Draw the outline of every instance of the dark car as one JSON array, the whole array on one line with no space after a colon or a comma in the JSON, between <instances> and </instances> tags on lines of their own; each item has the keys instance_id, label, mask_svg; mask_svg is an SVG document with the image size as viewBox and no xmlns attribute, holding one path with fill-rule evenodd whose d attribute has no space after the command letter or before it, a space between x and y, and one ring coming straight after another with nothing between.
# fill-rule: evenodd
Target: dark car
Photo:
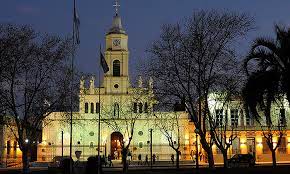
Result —
<instances>
[{"instance_id":1,"label":"dark car","mask_svg":"<svg viewBox=\"0 0 290 174\"><path fill-rule=\"evenodd\" d=\"M4 164L0 162L0 168L4 168L6 166Z\"/></svg>"},{"instance_id":2,"label":"dark car","mask_svg":"<svg viewBox=\"0 0 290 174\"><path fill-rule=\"evenodd\" d=\"M60 156L56 156L52 159L52 163L51 161L48 166L54 168L60 168L64 167L64 166L66 162L67 160L69 164L70 159L73 163L73 160L68 156L62 156L64 157Z\"/></svg>"},{"instance_id":3,"label":"dark car","mask_svg":"<svg viewBox=\"0 0 290 174\"><path fill-rule=\"evenodd\" d=\"M237 167L253 167L255 164L255 159L253 155L251 154L235 154L233 157L228 160L228 165L230 168Z\"/></svg>"}]
</instances>

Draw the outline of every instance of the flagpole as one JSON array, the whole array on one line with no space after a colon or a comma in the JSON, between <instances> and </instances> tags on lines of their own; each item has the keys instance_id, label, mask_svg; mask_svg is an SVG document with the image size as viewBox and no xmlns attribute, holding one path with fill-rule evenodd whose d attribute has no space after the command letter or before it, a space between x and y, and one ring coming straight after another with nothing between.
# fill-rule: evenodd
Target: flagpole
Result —
<instances>
[{"instance_id":1,"label":"flagpole","mask_svg":"<svg viewBox=\"0 0 290 174\"><path fill-rule=\"evenodd\" d=\"M101 172L100 168L101 170L100 154L100 125L101 111L101 107L100 92L101 87L100 78L100 74L101 64L101 60L100 61L99 68L98 72L99 71L98 75L99 87L98 96L99 94L99 106L100 110L99 108L98 123L98 174L102 173ZM100 59L101 59L101 45L100 46L99 51L100 55Z\"/></svg>"},{"instance_id":2,"label":"flagpole","mask_svg":"<svg viewBox=\"0 0 290 174\"><path fill-rule=\"evenodd\" d=\"M72 52L71 69L71 83L72 81L71 87L70 102L71 106L70 119L70 159L72 159L72 140L73 124L73 99L72 95L73 91L73 86L74 74L73 76L74 70L73 72L74 65L74 61L75 55L74 51L75 47L75 16L76 4L75 0L74 0L73 9L73 37ZM70 174L72 174L73 168L72 160L70 160Z\"/></svg>"}]
</instances>

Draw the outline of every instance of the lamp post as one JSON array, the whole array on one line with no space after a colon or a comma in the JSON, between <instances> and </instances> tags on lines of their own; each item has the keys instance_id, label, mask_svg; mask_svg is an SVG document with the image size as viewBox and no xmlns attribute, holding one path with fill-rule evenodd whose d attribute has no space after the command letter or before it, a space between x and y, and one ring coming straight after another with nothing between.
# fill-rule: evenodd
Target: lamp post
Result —
<instances>
[{"instance_id":1,"label":"lamp post","mask_svg":"<svg viewBox=\"0 0 290 174\"><path fill-rule=\"evenodd\" d=\"M64 136L64 132L62 130L61 133L61 154L63 159L63 155L64 149L63 150L64 147L64 141L63 140Z\"/></svg>"},{"instance_id":2,"label":"lamp post","mask_svg":"<svg viewBox=\"0 0 290 174\"><path fill-rule=\"evenodd\" d=\"M151 128L149 129L150 133L150 167L152 170L152 163L153 165L152 156L152 133L153 129Z\"/></svg>"},{"instance_id":3,"label":"lamp post","mask_svg":"<svg viewBox=\"0 0 290 174\"><path fill-rule=\"evenodd\" d=\"M199 169L199 165L198 152L198 137L199 129L196 128L194 132L195 132L196 136L196 142L195 140L196 150L196 169Z\"/></svg>"}]
</instances>

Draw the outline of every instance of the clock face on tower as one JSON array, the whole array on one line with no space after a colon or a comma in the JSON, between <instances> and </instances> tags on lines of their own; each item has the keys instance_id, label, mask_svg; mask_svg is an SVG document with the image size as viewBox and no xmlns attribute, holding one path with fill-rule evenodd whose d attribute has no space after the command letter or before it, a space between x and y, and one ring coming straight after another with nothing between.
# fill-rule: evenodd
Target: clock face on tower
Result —
<instances>
[{"instance_id":1,"label":"clock face on tower","mask_svg":"<svg viewBox=\"0 0 290 174\"><path fill-rule=\"evenodd\" d=\"M112 43L113 41L113 47L118 47L119 48L121 44L121 40L119 39L113 39Z\"/></svg>"}]
</instances>

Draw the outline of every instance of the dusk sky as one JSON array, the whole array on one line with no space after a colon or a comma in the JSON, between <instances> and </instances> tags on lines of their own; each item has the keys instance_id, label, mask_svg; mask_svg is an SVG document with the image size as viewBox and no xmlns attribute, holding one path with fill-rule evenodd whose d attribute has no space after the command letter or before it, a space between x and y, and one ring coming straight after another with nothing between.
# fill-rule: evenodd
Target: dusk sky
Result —
<instances>
[{"instance_id":1,"label":"dusk sky","mask_svg":"<svg viewBox=\"0 0 290 174\"><path fill-rule=\"evenodd\" d=\"M120 12L122 19L123 26L129 36L130 62L130 72L135 75L136 71L133 70L141 60L145 60L147 56L146 51L152 41L158 38L160 31L160 26L165 23L173 23L191 15L194 10L205 10L209 9L226 10L249 13L255 18L257 29L250 34L246 41L241 41L241 52L245 55L249 48L249 42L257 36L274 36L273 27L275 23L281 24L290 25L290 0L195 0L120 0L121 7ZM2 0L0 8L0 23L6 23L27 24L32 26L36 31L65 36L69 35L72 30L72 10L73 0ZM104 46L105 34L111 25L112 20L114 13L114 7L113 9L114 0L77 0L77 7L81 23L80 36L81 42L76 59L76 63L80 70L89 73L96 74L98 66L97 64L99 55L98 50L100 44Z\"/></svg>"}]
</instances>

